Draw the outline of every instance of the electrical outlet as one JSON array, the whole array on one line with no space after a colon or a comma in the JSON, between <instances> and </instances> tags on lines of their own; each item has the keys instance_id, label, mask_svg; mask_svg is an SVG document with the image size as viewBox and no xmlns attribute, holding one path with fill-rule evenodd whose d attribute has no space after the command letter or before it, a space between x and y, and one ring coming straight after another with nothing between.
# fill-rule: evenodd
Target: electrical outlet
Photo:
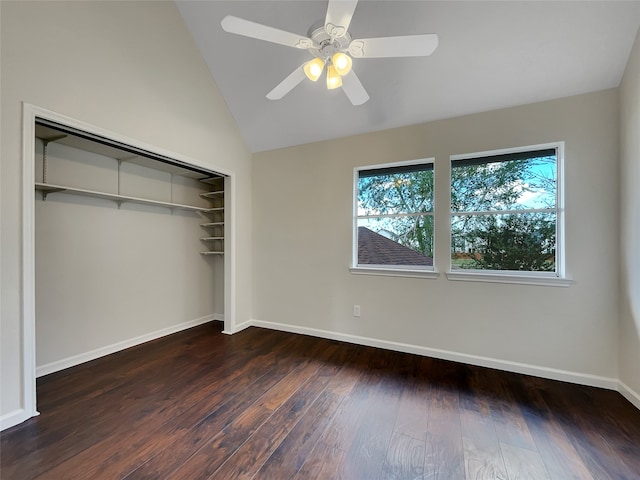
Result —
<instances>
[{"instance_id":1,"label":"electrical outlet","mask_svg":"<svg viewBox=\"0 0 640 480\"><path fill-rule=\"evenodd\" d=\"M353 308L353 316L356 317L360 317L361 315L361 309L360 305L354 305Z\"/></svg>"}]
</instances>

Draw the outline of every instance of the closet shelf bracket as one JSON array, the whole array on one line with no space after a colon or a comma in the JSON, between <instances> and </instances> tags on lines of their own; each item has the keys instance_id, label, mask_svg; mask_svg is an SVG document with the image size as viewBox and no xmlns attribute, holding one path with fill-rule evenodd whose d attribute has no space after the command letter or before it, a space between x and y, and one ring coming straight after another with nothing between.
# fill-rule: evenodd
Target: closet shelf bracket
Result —
<instances>
[{"instance_id":1,"label":"closet shelf bracket","mask_svg":"<svg viewBox=\"0 0 640 480\"><path fill-rule=\"evenodd\" d=\"M48 147L49 143L57 141L67 137L67 135L63 134L46 138L39 138L43 143L43 183L47 183L48 163ZM46 201L47 193L43 193L43 201Z\"/></svg>"}]
</instances>

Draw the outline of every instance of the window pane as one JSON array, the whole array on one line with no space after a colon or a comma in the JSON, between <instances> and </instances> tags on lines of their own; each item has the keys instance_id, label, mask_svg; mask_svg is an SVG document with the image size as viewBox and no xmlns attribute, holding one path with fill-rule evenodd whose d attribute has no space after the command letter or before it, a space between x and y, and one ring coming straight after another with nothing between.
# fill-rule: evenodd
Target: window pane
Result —
<instances>
[{"instance_id":1,"label":"window pane","mask_svg":"<svg viewBox=\"0 0 640 480\"><path fill-rule=\"evenodd\" d=\"M452 161L451 178L451 207L453 212L463 212L552 208L556 208L556 154L511 160L482 162L482 158Z\"/></svg>"},{"instance_id":2,"label":"window pane","mask_svg":"<svg viewBox=\"0 0 640 480\"><path fill-rule=\"evenodd\" d=\"M393 217L358 219L357 223L358 229L357 235L358 241L358 264L371 265L433 266L433 218L429 215L407 217Z\"/></svg>"},{"instance_id":3,"label":"window pane","mask_svg":"<svg viewBox=\"0 0 640 480\"><path fill-rule=\"evenodd\" d=\"M520 214L474 215L452 216L451 259L452 269L506 270L517 271L555 271L556 235L556 213L524 213Z\"/></svg>"},{"instance_id":4,"label":"window pane","mask_svg":"<svg viewBox=\"0 0 640 480\"><path fill-rule=\"evenodd\" d=\"M425 165L423 170L404 172L385 173L374 175L369 174L365 171L361 172L358 181L358 215L376 215L432 212L433 208L433 166L429 164L429 170Z\"/></svg>"}]
</instances>

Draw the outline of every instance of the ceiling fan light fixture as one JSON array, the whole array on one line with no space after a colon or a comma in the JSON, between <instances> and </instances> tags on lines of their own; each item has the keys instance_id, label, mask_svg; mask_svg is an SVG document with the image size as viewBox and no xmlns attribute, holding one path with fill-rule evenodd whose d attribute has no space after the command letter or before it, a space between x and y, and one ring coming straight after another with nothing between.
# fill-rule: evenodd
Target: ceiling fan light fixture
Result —
<instances>
[{"instance_id":1,"label":"ceiling fan light fixture","mask_svg":"<svg viewBox=\"0 0 640 480\"><path fill-rule=\"evenodd\" d=\"M280 99L303 81L305 77L315 82L319 79L326 67L326 81L328 89L342 88L352 105L361 105L369 100L369 96L352 67L352 58L424 57L432 54L438 45L438 36L434 34L424 34L357 39L353 39L349 31L352 18L359 0L329 0L325 19L317 22L309 27L307 37L230 15L225 16L221 21L222 29L226 32L272 43L309 51L314 58L298 67L266 95L271 100Z\"/></svg>"},{"instance_id":2,"label":"ceiling fan light fixture","mask_svg":"<svg viewBox=\"0 0 640 480\"><path fill-rule=\"evenodd\" d=\"M340 75L336 69L334 65L327 65L327 87L329 90L338 88L342 86L342 80Z\"/></svg>"},{"instance_id":3,"label":"ceiling fan light fixture","mask_svg":"<svg viewBox=\"0 0 640 480\"><path fill-rule=\"evenodd\" d=\"M324 61L319 57L317 57L312 60L308 62L304 65L303 69L307 77L314 82L318 80L322 73L325 65Z\"/></svg>"},{"instance_id":4,"label":"ceiling fan light fixture","mask_svg":"<svg viewBox=\"0 0 640 480\"><path fill-rule=\"evenodd\" d=\"M352 61L351 57L346 54L342 52L336 52L332 57L332 64L335 68L338 73L342 76L347 75L351 71L352 65Z\"/></svg>"}]
</instances>

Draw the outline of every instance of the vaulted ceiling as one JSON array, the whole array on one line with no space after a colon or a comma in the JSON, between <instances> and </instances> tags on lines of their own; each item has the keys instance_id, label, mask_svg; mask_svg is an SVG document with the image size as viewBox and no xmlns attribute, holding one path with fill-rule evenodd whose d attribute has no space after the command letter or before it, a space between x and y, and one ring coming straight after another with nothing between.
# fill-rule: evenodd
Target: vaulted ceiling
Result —
<instances>
[{"instance_id":1,"label":"vaulted ceiling","mask_svg":"<svg viewBox=\"0 0 640 480\"><path fill-rule=\"evenodd\" d=\"M216 82L250 149L256 152L380 130L617 87L620 81L640 23L640 1L508 1L382 1L360 0L349 29L354 38L363 38L431 33L438 34L439 47L428 57L354 59L353 67L371 99L361 106L353 106L341 89L328 91L323 81L313 82L306 79L280 100L268 100L265 95L301 64L312 58L310 52L223 32L220 23L224 16L232 15L305 36L313 23L324 21L328 1L177 1L177 6Z\"/></svg>"}]
</instances>

